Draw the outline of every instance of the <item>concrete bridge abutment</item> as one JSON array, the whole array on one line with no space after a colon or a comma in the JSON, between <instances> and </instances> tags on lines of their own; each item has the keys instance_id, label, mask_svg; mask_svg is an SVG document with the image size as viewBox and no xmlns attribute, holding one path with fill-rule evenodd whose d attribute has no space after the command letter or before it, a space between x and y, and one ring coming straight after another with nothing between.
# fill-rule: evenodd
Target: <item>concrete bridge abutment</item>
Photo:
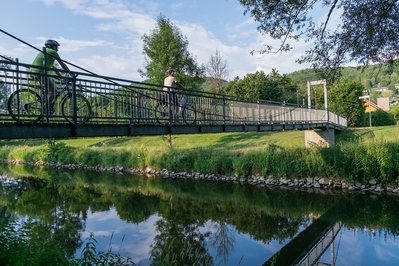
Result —
<instances>
[{"instance_id":1,"label":"concrete bridge abutment","mask_svg":"<svg viewBox=\"0 0 399 266\"><path fill-rule=\"evenodd\" d=\"M323 145L328 147L336 145L335 144L335 129L313 129L311 130L305 130L305 145L306 147L310 147L314 145Z\"/></svg>"}]
</instances>

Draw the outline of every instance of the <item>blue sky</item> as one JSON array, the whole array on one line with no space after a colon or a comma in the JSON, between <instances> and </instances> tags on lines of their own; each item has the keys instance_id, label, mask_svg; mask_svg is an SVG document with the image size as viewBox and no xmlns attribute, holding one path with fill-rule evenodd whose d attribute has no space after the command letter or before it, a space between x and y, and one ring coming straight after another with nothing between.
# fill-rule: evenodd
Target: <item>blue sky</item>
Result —
<instances>
[{"instance_id":1,"label":"blue sky","mask_svg":"<svg viewBox=\"0 0 399 266\"><path fill-rule=\"evenodd\" d=\"M237 76L243 78L246 74L261 70L268 74L274 67L281 74L286 74L309 66L296 64L295 61L303 52L306 45L302 42L295 43L294 50L289 53L263 56L250 54L251 50L258 49L266 42L277 45L279 43L257 32L257 25L252 18L244 14L244 9L237 0L210 0L194 1L179 0L173 1L155 0L3 0L1 5L0 28L5 31L40 49L46 39L52 38L61 43L59 53L63 59L97 74L139 81L144 80L137 71L144 63L141 37L155 28L157 18L161 12L178 27L189 42L188 50L196 57L199 64L206 64L217 48L226 61L231 72L229 80ZM31 48L0 32L0 54L18 58L21 62L31 64L37 52Z\"/></svg>"}]
</instances>

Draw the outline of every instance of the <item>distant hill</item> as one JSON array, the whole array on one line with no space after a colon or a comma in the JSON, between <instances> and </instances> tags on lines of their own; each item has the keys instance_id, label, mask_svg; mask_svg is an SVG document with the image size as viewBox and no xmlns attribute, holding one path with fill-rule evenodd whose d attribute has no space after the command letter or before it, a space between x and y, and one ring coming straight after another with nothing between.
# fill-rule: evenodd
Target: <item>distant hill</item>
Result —
<instances>
[{"instance_id":1,"label":"distant hill","mask_svg":"<svg viewBox=\"0 0 399 266\"><path fill-rule=\"evenodd\" d=\"M395 91L395 84L399 84L399 66L395 67L391 73L387 65L381 67L377 65L371 65L363 70L361 68L353 67L345 67L342 71L342 77L347 78L358 81L363 85L365 89L380 88L386 87L391 90ZM320 79L316 74L313 69L306 69L297 71L286 75L292 80L294 84L301 86L306 86L307 81L318 80Z\"/></svg>"}]
</instances>

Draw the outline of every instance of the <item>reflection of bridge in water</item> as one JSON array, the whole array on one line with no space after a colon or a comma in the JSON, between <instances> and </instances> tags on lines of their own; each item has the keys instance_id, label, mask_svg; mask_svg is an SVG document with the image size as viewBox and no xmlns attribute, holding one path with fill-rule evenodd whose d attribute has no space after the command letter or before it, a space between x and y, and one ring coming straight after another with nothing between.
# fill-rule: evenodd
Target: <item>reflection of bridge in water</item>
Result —
<instances>
[{"instance_id":1,"label":"reflection of bridge in water","mask_svg":"<svg viewBox=\"0 0 399 266\"><path fill-rule=\"evenodd\" d=\"M343 225L339 222L336 222L328 231L307 254L298 265L315 265L313 264L322 265L327 265L319 262L320 257L324 254L328 247L330 247L331 263L330 265L335 265L335 257L334 240Z\"/></svg>"},{"instance_id":2,"label":"reflection of bridge in water","mask_svg":"<svg viewBox=\"0 0 399 266\"><path fill-rule=\"evenodd\" d=\"M305 130L322 129L328 131L327 138L333 136L335 131L346 128L346 119L330 111L311 108L307 106L293 105L253 99L247 99L231 96L191 90L186 90L176 93L181 104L180 108L183 112L179 121L172 119L172 111L160 112L159 103L164 103L163 98L162 86L83 73L73 72L71 82L66 86L58 82L60 87L64 86L69 91L60 91L61 95L50 111L44 108L47 103L42 91L40 84L33 82L27 70L30 65L0 59L0 87L5 97L0 98L0 138L10 139L15 138L85 137L100 136L121 136L206 133L252 131L283 130L301 129ZM16 95L14 91L23 90L25 95L27 89L31 91L28 96L20 94ZM7 98L14 93L11 105ZM40 78L43 82L48 74L43 74ZM65 95L70 96L67 100L63 101Z\"/></svg>"},{"instance_id":3,"label":"reflection of bridge in water","mask_svg":"<svg viewBox=\"0 0 399 266\"><path fill-rule=\"evenodd\" d=\"M313 223L300 233L262 265L296 265L300 266L319 265L335 265L335 257L334 240L342 226L342 223L322 219L323 216L318 219L313 221ZM322 255L326 252L330 247L331 263L329 264L318 262Z\"/></svg>"}]
</instances>

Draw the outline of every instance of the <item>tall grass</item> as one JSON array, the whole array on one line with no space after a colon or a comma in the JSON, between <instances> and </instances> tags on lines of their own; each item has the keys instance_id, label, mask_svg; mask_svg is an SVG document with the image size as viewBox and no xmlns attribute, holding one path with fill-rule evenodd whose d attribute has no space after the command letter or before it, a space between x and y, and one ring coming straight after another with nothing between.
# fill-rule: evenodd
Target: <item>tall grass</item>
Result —
<instances>
[{"instance_id":1,"label":"tall grass","mask_svg":"<svg viewBox=\"0 0 399 266\"><path fill-rule=\"evenodd\" d=\"M269 140L270 135L264 135L260 133L248 134L220 134L188 136L174 136L174 149L169 149L164 138L157 136L150 141L144 146L141 138L102 138L99 142L91 141L89 146L79 145L67 145L68 141L64 140L35 146L0 145L0 157L6 159L49 163L76 164L91 166L99 165L104 167L117 166L142 169L148 166L158 170L165 169L178 172L190 172L209 173L221 175L234 175L238 177L261 176L270 176L277 178L327 177L334 179L344 179L352 183L356 181L366 182L372 178L385 182L399 184L399 142L389 138L390 134L397 134L396 128L387 128L385 135L379 128L380 137L376 137L373 131L361 129L357 131L351 130L338 135L337 145L333 147L319 147L305 148L298 145L284 145ZM288 135L284 132L285 142L289 142ZM293 132L293 136L297 136L297 132ZM195 145L196 141L200 144Z\"/></svg>"}]
</instances>

